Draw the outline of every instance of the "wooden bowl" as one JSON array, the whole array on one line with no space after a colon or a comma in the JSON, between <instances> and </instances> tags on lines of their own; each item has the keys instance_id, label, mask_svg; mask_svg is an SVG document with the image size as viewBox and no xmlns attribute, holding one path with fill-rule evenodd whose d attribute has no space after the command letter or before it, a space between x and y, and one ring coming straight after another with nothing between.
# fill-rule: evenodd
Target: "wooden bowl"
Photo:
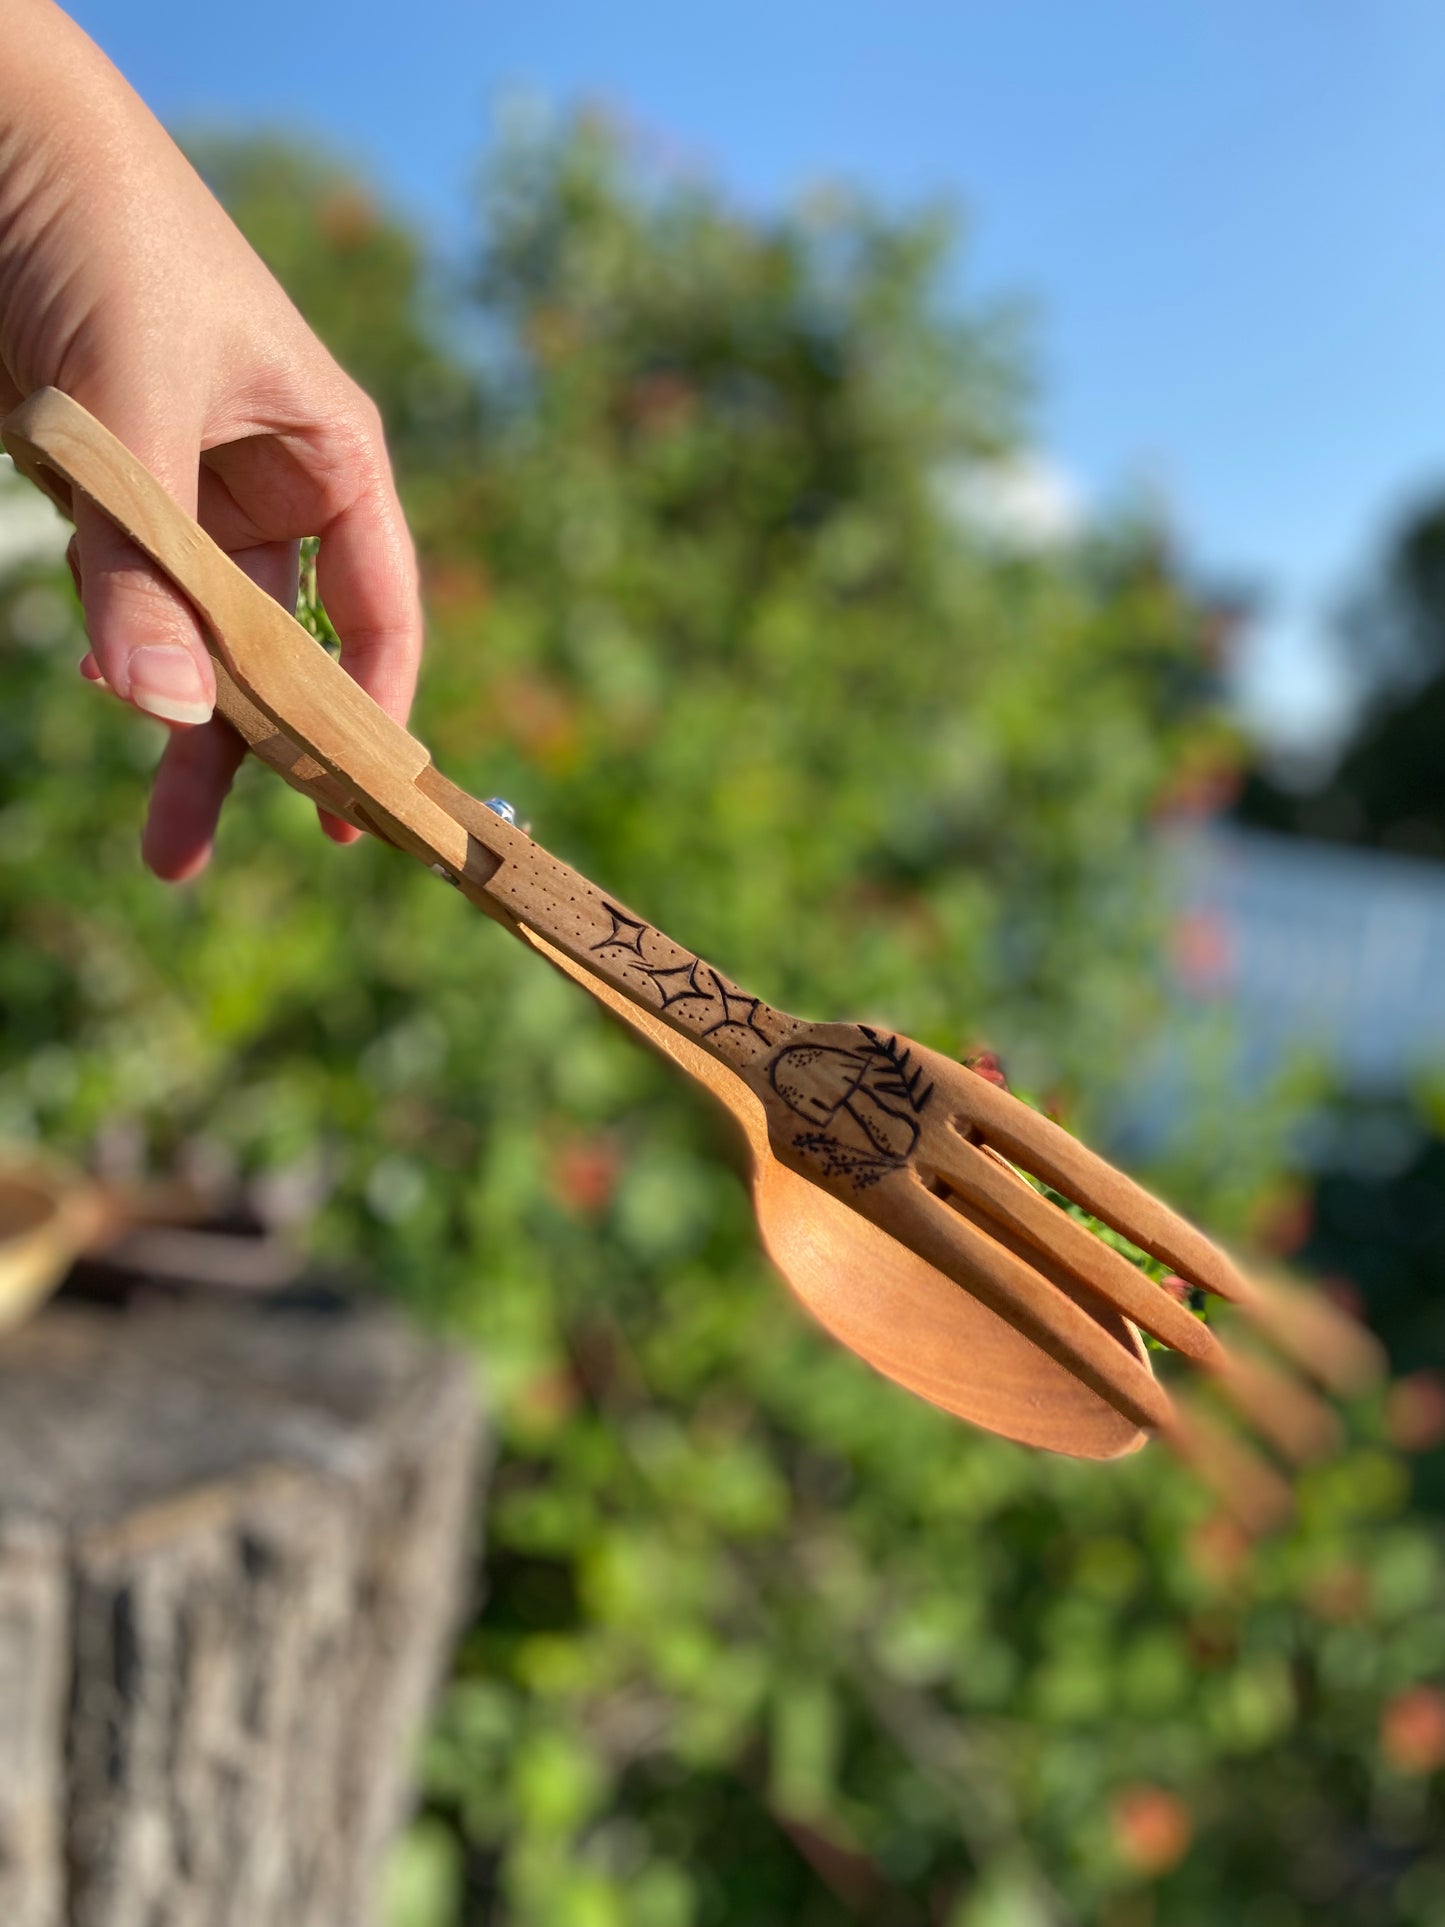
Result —
<instances>
[{"instance_id":1,"label":"wooden bowl","mask_svg":"<svg viewBox=\"0 0 1445 1927\"><path fill-rule=\"evenodd\" d=\"M96 1212L94 1191L73 1174L37 1163L0 1167L0 1331L19 1324L55 1290L94 1230Z\"/></svg>"}]
</instances>

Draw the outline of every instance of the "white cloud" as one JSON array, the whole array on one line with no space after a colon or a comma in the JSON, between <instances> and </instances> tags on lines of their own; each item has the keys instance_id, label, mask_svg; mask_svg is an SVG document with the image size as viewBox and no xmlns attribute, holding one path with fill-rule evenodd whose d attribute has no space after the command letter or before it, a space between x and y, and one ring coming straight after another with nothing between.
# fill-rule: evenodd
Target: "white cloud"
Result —
<instances>
[{"instance_id":1,"label":"white cloud","mask_svg":"<svg viewBox=\"0 0 1445 1927\"><path fill-rule=\"evenodd\" d=\"M954 465L943 478L942 490L946 508L981 537L1000 546L1024 550L1045 550L1064 546L1078 538L1087 523L1086 503L1079 485L1061 465L1036 452L1026 451L993 461Z\"/></svg>"}]
</instances>

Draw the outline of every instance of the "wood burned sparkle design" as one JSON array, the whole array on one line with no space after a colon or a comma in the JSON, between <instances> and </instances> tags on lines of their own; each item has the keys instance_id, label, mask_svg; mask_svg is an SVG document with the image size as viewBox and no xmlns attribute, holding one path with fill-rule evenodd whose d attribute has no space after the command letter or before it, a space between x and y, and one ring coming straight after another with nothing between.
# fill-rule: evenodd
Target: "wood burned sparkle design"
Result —
<instances>
[{"instance_id":1,"label":"wood burned sparkle design","mask_svg":"<svg viewBox=\"0 0 1445 1927\"><path fill-rule=\"evenodd\" d=\"M589 947L594 951L620 950L633 953L638 963L628 967L649 980L657 991L660 1011L691 1005L677 1013L700 1038L710 1038L728 1030L746 1031L768 1046L774 1041L760 1022L763 1000L745 994L699 957L682 951L642 921L604 900L603 906L612 922L609 934ZM649 963L645 946L649 936L665 944L674 957L681 955L682 962Z\"/></svg>"}]
</instances>

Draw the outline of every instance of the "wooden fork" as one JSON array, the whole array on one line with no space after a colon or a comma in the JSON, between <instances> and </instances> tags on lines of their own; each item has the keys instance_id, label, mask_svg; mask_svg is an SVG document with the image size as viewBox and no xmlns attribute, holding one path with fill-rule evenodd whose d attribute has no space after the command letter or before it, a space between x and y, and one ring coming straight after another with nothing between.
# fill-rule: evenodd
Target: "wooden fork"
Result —
<instances>
[{"instance_id":1,"label":"wooden fork","mask_svg":"<svg viewBox=\"0 0 1445 1927\"><path fill-rule=\"evenodd\" d=\"M69 515L75 488L95 502L183 591L201 616L216 666L219 708L257 754L306 795L437 869L478 907L561 969L714 1094L741 1124L751 1152L754 1198L768 1251L803 1300L828 1328L885 1374L955 1414L1020 1440L1084 1457L1114 1457L1156 1434L1195 1463L1253 1521L1281 1508L1284 1488L1260 1458L1155 1379L1138 1331L1148 1332L1219 1387L1250 1427L1289 1461L1327 1448L1333 1415L1297 1375L1224 1343L1191 1312L1019 1174L1025 1173L1071 1199L1192 1284L1229 1301L1309 1376L1336 1390L1354 1390L1376 1370L1374 1342L1320 1300L1289 1299L1249 1278L1198 1230L1050 1121L963 1066L875 1025L808 1022L769 1007L442 776L419 741L385 715L320 646L222 554L119 442L59 390L35 393L5 421L2 438L17 464Z\"/></svg>"}]
</instances>

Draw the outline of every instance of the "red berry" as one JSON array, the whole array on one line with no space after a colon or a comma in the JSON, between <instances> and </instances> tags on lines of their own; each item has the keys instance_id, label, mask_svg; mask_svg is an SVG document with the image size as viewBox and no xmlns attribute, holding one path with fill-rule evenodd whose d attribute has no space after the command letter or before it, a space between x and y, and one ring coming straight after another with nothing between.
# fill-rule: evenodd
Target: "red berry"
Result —
<instances>
[{"instance_id":1,"label":"red berry","mask_svg":"<svg viewBox=\"0 0 1445 1927\"><path fill-rule=\"evenodd\" d=\"M964 1056L963 1061L965 1066L990 1083L1003 1090L1009 1090L1007 1078L997 1053L985 1048L979 1048Z\"/></svg>"}]
</instances>

